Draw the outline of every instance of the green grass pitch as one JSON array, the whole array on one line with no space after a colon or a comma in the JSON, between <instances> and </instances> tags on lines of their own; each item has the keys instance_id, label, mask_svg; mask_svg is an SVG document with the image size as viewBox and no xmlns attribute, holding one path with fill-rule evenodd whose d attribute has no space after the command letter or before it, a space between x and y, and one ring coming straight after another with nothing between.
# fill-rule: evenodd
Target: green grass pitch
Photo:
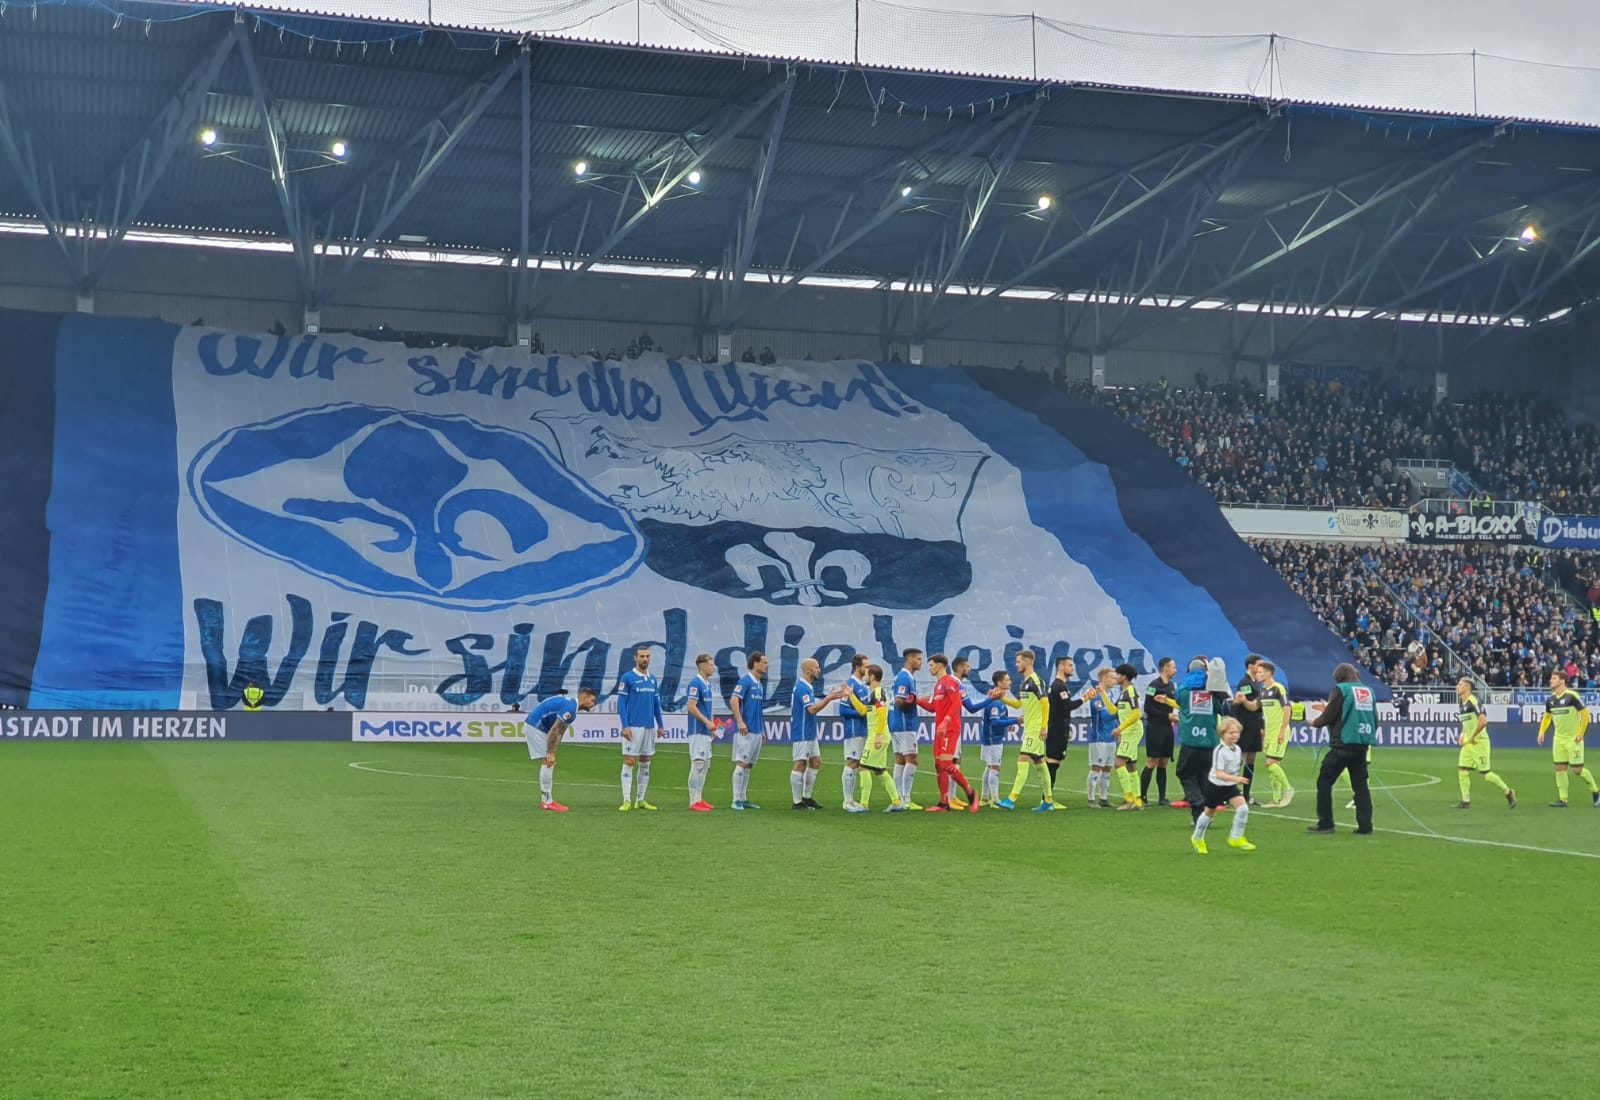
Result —
<instances>
[{"instance_id":1,"label":"green grass pitch","mask_svg":"<svg viewBox=\"0 0 1600 1100\"><path fill-rule=\"evenodd\" d=\"M687 814L681 748L659 757L650 793L661 812L618 814L616 748L570 745L562 753L557 792L572 814L538 814L535 768L519 746L9 744L0 751L0 1097L43 1097L739 1097L1040 1096L1485 1097L1583 1095L1594 1087L1596 929L1600 927L1600 817L1575 783L1571 810L1546 809L1554 790L1546 753L1499 751L1495 764L1523 796L1514 814L1484 785L1471 812L1457 812L1453 752L1380 749L1375 774L1401 790L1376 795L1378 826L1420 835L1309 837L1311 753L1289 760L1302 793L1286 816L1257 815L1250 832L1260 851L1191 853L1184 812L1113 813L1082 808L1082 752L1068 762L1068 812L963 815L797 814L787 807L787 745L769 745L753 790L760 814ZM817 796L838 805L839 749L831 747ZM707 797L728 802L727 746L720 744Z\"/></svg>"}]
</instances>

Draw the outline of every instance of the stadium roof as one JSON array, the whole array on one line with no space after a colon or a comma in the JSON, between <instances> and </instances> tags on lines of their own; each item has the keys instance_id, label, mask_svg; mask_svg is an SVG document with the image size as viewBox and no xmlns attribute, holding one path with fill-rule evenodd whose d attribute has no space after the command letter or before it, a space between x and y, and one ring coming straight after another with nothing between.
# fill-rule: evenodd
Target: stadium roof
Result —
<instances>
[{"instance_id":1,"label":"stadium roof","mask_svg":"<svg viewBox=\"0 0 1600 1100\"><path fill-rule=\"evenodd\" d=\"M712 323L736 324L745 282L831 275L914 289L944 304L920 309L919 335L949 331L982 295L1100 293L1202 309L1233 301L1283 302L1309 319L1325 311L1540 320L1588 302L1600 268L1600 131L1549 124L1352 109L1281 101L711 55L181 5L96 0L17 9L0 21L0 214L50 223L80 286L92 288L111 245L132 225L292 240L308 302L330 298L347 259L402 246L558 257L573 267L625 260L719 276L723 303ZM520 312L537 315L561 277L523 280ZM1101 335L1115 345L1133 326Z\"/></svg>"}]
</instances>

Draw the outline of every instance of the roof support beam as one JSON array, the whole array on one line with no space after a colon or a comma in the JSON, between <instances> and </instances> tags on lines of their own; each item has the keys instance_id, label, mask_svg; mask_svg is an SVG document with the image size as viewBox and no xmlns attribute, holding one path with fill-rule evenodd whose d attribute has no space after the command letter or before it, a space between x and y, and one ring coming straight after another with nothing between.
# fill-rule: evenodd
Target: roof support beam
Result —
<instances>
[{"instance_id":1,"label":"roof support beam","mask_svg":"<svg viewBox=\"0 0 1600 1100\"><path fill-rule=\"evenodd\" d=\"M1269 128L1261 128L1253 140L1240 145L1220 163L1216 170L1202 178L1192 190L1184 216L1174 230L1174 221L1171 217L1164 221L1159 239L1154 247L1154 256L1145 276L1127 297L1128 303L1103 338L1103 347L1120 347L1119 338L1138 308L1139 303L1156 288L1158 283L1179 259L1185 261L1185 271L1201 227L1218 199L1269 133ZM1182 283L1181 273L1177 282Z\"/></svg>"},{"instance_id":2,"label":"roof support beam","mask_svg":"<svg viewBox=\"0 0 1600 1100\"><path fill-rule=\"evenodd\" d=\"M64 263L75 284L82 284L85 267L77 248L68 243L68 234L57 193L53 167L36 153L31 136L21 124L3 83L0 83L0 157L11 165L49 236L60 252Z\"/></svg>"},{"instance_id":3,"label":"roof support beam","mask_svg":"<svg viewBox=\"0 0 1600 1100\"><path fill-rule=\"evenodd\" d=\"M965 223L962 234L933 284L933 291L922 305L922 320L917 326L917 342L926 341L928 321L952 282L960 271L968 250L972 246L995 194L1014 164L1029 131L1034 130L1034 121L1045 101L1042 96L1035 96L1034 101L1021 112L1008 118L997 127L997 135L1014 125L1016 132L1000 158L1000 163L984 163L984 175L978 185L978 192L969 203L963 203L962 214Z\"/></svg>"},{"instance_id":4,"label":"roof support beam","mask_svg":"<svg viewBox=\"0 0 1600 1100\"><path fill-rule=\"evenodd\" d=\"M247 31L242 22L235 22L231 29L260 119L260 129L267 148L268 160L267 168L291 245L304 308L315 308L318 303L317 271L314 234L311 220L302 206L298 188L292 177L287 139L270 91L261 75Z\"/></svg>"},{"instance_id":5,"label":"roof support beam","mask_svg":"<svg viewBox=\"0 0 1600 1100\"><path fill-rule=\"evenodd\" d=\"M997 164L986 162L984 176L980 179L975 196L963 205L964 224L960 237L933 284L931 293L922 306L922 319L917 328L915 339L920 343L926 338L927 321L959 272L989 208L995 193L1012 167L1038 116L1044 102L1043 96L1036 96L1033 102L1021 112L1010 116L997 127L996 135L1013 126L1017 130Z\"/></svg>"},{"instance_id":6,"label":"roof support beam","mask_svg":"<svg viewBox=\"0 0 1600 1100\"><path fill-rule=\"evenodd\" d=\"M1487 338L1494 332L1507 324L1510 318L1519 315L1522 310L1538 300L1600 247L1600 207L1590 212L1577 246L1555 269L1542 278L1536 278L1532 285L1506 310L1496 310L1493 320L1462 348L1458 354L1464 353Z\"/></svg>"},{"instance_id":7,"label":"roof support beam","mask_svg":"<svg viewBox=\"0 0 1600 1100\"><path fill-rule=\"evenodd\" d=\"M930 332L945 331L959 318L1021 285L1067 255L1100 236L1158 198L1162 198L1244 144L1259 139L1259 131L1274 124L1276 113L1249 120L1242 126L1236 123L1162 152L1134 166L1109 176L1071 197L1078 206L1105 190L1104 198L1093 218L1071 239L1038 255L1012 278L942 316ZM1151 184L1140 178L1159 171L1161 177Z\"/></svg>"},{"instance_id":8,"label":"roof support beam","mask_svg":"<svg viewBox=\"0 0 1600 1100\"><path fill-rule=\"evenodd\" d=\"M1320 200L1309 216L1296 228L1275 223L1271 215L1260 218L1252 228L1232 271L1205 291L1187 298L1179 308L1188 309L1199 301L1216 299L1232 286L1417 186L1443 174L1451 173L1460 165L1476 157L1498 137L1498 126L1493 134L1475 138L1448 155L1417 168L1411 165L1403 165L1387 174L1376 190L1360 199L1348 193L1357 185L1347 181L1322 190ZM1246 258L1256 252L1252 247L1264 229L1270 239L1265 241L1268 250L1245 263ZM1343 207L1338 213L1329 215L1330 208Z\"/></svg>"},{"instance_id":9,"label":"roof support beam","mask_svg":"<svg viewBox=\"0 0 1600 1100\"><path fill-rule=\"evenodd\" d=\"M891 181L879 206L865 221L846 234L843 230L854 203L855 192L845 195L827 242L819 253L800 269L781 273L775 288L763 300L763 305L771 305L896 215L915 206L913 180L928 178L930 171L926 161L960 143L946 158L951 161L958 161L977 154L1002 135L1001 123L983 125L975 131L969 128L942 134L867 175L866 182L883 179L887 174ZM727 323L731 328L743 319L748 309L735 315Z\"/></svg>"},{"instance_id":10,"label":"roof support beam","mask_svg":"<svg viewBox=\"0 0 1600 1100\"><path fill-rule=\"evenodd\" d=\"M733 139L743 134L750 124L782 98L787 102L796 74L791 68L782 80L772 85L764 94L729 121L709 133L698 147L683 142L684 149L693 151L686 160L680 160L682 152L675 150L665 155L659 163L661 176L653 186L646 182L641 174L634 173L633 182L640 192L639 204L625 220L622 216L633 200L632 187L624 192L613 229L594 249L563 276L562 285L570 285L571 277L589 270L619 247L640 223L671 197L673 192L712 155ZM543 301L535 300L533 307L535 312L548 303L548 293Z\"/></svg>"},{"instance_id":11,"label":"roof support beam","mask_svg":"<svg viewBox=\"0 0 1600 1100\"><path fill-rule=\"evenodd\" d=\"M432 176L500 95L512 78L525 71L531 44L524 39L513 56L497 63L442 108L430 123L415 135L387 167L367 177L355 192L336 202L320 218L324 239L331 239L347 218L349 228L339 235L347 243L337 247L345 257L335 276L342 280L376 244L423 189ZM526 189L528 177L526 170L523 177Z\"/></svg>"},{"instance_id":12,"label":"roof support beam","mask_svg":"<svg viewBox=\"0 0 1600 1100\"><path fill-rule=\"evenodd\" d=\"M784 83L783 91L757 155L751 178L727 253L721 302L721 317L727 318L737 314L745 285L745 277L752 259L769 183L777 157L796 81L792 77ZM722 332L731 332L730 328L723 328Z\"/></svg>"},{"instance_id":13,"label":"roof support beam","mask_svg":"<svg viewBox=\"0 0 1600 1100\"><path fill-rule=\"evenodd\" d=\"M238 42L232 31L221 36L208 50L153 121L143 136L124 156L99 189L86 210L87 232L92 253L80 284L80 293L91 293L103 277L113 253L142 212L178 150L192 141L211 89Z\"/></svg>"},{"instance_id":14,"label":"roof support beam","mask_svg":"<svg viewBox=\"0 0 1600 1100\"><path fill-rule=\"evenodd\" d=\"M1346 275L1345 279L1324 299L1316 311L1276 352L1282 358L1292 358L1313 328L1338 306L1350 304L1363 298L1372 277L1394 246L1411 232L1441 196L1473 166L1471 159L1463 159L1431 189L1403 220L1397 223L1401 210L1397 209L1385 234L1371 254Z\"/></svg>"}]
</instances>

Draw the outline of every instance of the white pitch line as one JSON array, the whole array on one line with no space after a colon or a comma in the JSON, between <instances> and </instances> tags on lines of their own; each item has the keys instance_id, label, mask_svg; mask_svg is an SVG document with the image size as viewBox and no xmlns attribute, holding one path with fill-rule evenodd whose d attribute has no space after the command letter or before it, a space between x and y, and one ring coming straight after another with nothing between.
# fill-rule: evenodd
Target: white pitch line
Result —
<instances>
[{"instance_id":1,"label":"white pitch line","mask_svg":"<svg viewBox=\"0 0 1600 1100\"><path fill-rule=\"evenodd\" d=\"M1374 831L1398 835L1428 839L1437 839L1454 843L1501 848L1600 860L1600 853L1571 850L1479 838L1462 837L1443 834L1374 826ZM1285 820L1316 824L1316 818L1265 811L1255 811L1263 816Z\"/></svg>"}]
</instances>

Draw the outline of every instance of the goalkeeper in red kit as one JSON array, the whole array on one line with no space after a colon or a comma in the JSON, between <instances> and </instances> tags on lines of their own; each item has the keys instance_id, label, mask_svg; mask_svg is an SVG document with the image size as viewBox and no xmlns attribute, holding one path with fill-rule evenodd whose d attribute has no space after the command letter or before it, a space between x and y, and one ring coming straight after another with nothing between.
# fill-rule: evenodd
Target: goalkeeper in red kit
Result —
<instances>
[{"instance_id":1,"label":"goalkeeper in red kit","mask_svg":"<svg viewBox=\"0 0 1600 1100\"><path fill-rule=\"evenodd\" d=\"M936 678L931 700L919 699L919 704L934 714L934 751L939 803L928 808L928 812L951 812L949 801L952 781L965 793L970 814L978 811L979 801L970 784L955 762L961 736L965 697L961 682L950 672L948 659L941 653L929 657L929 666Z\"/></svg>"}]
</instances>

